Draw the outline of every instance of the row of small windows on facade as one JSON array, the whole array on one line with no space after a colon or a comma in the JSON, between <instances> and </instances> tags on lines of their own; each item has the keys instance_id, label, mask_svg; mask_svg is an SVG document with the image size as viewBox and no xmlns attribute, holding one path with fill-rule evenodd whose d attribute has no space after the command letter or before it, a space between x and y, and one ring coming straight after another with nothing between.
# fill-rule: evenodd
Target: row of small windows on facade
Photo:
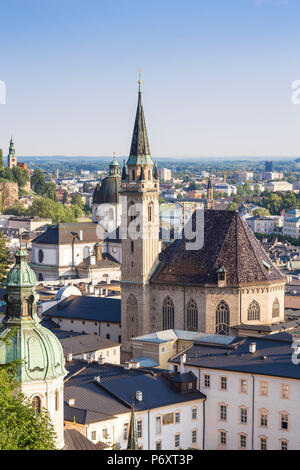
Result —
<instances>
[{"instance_id":1,"label":"row of small windows on facade","mask_svg":"<svg viewBox=\"0 0 300 470\"><path fill-rule=\"evenodd\" d=\"M248 449L248 435L243 433L239 433L241 434L238 434L238 448L241 449ZM228 435L227 431L221 430L217 433L219 434L218 438L220 447L226 448L228 443ZM268 438L265 436L259 436L258 439L258 449L261 450L268 450ZM282 450L288 450L288 441L284 439L280 439L279 442L279 449Z\"/></svg>"},{"instance_id":2,"label":"row of small windows on facade","mask_svg":"<svg viewBox=\"0 0 300 470\"><path fill-rule=\"evenodd\" d=\"M138 212L137 212L135 203L132 201L131 201L128 206L128 212L129 222L131 222L137 218ZM147 211L147 218L148 222L153 222L154 216L154 204L155 203L151 202L148 204Z\"/></svg>"},{"instance_id":3,"label":"row of small windows on facade","mask_svg":"<svg viewBox=\"0 0 300 470\"><path fill-rule=\"evenodd\" d=\"M279 412L279 426L280 430L287 431L289 430L289 414L285 412ZM268 410L259 410L258 423L259 427L268 427ZM224 404L220 404L218 412L218 420L221 421L227 422L228 418L228 405ZM239 424L248 424L248 408L241 406L239 409Z\"/></svg>"},{"instance_id":4,"label":"row of small windows on facade","mask_svg":"<svg viewBox=\"0 0 300 470\"><path fill-rule=\"evenodd\" d=\"M280 385L280 399L289 399L290 392L289 389L289 385L284 383ZM268 396L269 390L268 382L262 381L259 384L259 394L263 396ZM222 375L219 379L219 389L224 391L228 391L228 378ZM239 393L248 393L248 379L240 379L239 384ZM203 384L204 388L211 388L211 376L208 374L204 374L203 379Z\"/></svg>"},{"instance_id":5,"label":"row of small windows on facade","mask_svg":"<svg viewBox=\"0 0 300 470\"><path fill-rule=\"evenodd\" d=\"M216 333L221 334L228 335L230 326L230 310L228 304L222 300L218 305L216 309L216 316L215 320L216 324ZM166 297L163 302L163 329L165 330L174 328L174 303L170 297ZM186 324L187 330L191 330L198 331L198 308L196 303L192 298L187 305L186 314ZM248 307L248 321L260 320L260 306L254 299ZM273 303L272 312L272 317L278 317L280 313L280 305L278 299L276 298Z\"/></svg>"}]
</instances>

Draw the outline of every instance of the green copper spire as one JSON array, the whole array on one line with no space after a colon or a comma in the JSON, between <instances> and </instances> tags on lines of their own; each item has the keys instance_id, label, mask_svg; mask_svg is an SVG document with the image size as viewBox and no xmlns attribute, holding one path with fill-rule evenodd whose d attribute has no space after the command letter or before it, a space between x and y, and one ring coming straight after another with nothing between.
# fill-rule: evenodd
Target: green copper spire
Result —
<instances>
[{"instance_id":1,"label":"green copper spire","mask_svg":"<svg viewBox=\"0 0 300 470\"><path fill-rule=\"evenodd\" d=\"M136 434L135 418L135 414L134 405L132 402L131 413L130 423L128 439L127 450L138 450L138 446Z\"/></svg>"},{"instance_id":2,"label":"green copper spire","mask_svg":"<svg viewBox=\"0 0 300 470\"><path fill-rule=\"evenodd\" d=\"M122 181L126 181L127 180L127 176L126 167L125 160L123 160L122 176L121 179Z\"/></svg>"},{"instance_id":3,"label":"green copper spire","mask_svg":"<svg viewBox=\"0 0 300 470\"><path fill-rule=\"evenodd\" d=\"M145 120L142 102L141 91L139 82L138 102L135 121L129 158L127 164L131 165L154 164L150 155L150 150Z\"/></svg>"}]
</instances>

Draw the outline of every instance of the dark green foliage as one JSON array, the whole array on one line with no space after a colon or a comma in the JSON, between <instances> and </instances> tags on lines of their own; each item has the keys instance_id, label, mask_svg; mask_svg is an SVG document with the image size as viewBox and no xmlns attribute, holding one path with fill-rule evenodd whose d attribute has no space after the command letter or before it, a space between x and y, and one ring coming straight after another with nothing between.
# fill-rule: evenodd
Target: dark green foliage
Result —
<instances>
[{"instance_id":1,"label":"dark green foliage","mask_svg":"<svg viewBox=\"0 0 300 470\"><path fill-rule=\"evenodd\" d=\"M6 248L5 240L4 236L2 232L0 232L0 286L2 286L4 281L6 278L8 267L8 260L9 254L7 246Z\"/></svg>"}]
</instances>

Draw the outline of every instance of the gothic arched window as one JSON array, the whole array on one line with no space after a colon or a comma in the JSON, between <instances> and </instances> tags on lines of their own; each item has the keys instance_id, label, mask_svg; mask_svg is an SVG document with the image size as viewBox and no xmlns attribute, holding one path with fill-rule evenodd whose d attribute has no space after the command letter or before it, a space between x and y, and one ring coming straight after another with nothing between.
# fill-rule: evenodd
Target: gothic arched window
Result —
<instances>
[{"instance_id":1,"label":"gothic arched window","mask_svg":"<svg viewBox=\"0 0 300 470\"><path fill-rule=\"evenodd\" d=\"M174 327L174 305L172 300L170 297L166 297L163 302L163 330L173 329Z\"/></svg>"},{"instance_id":2,"label":"gothic arched window","mask_svg":"<svg viewBox=\"0 0 300 470\"><path fill-rule=\"evenodd\" d=\"M276 298L273 303L272 310L272 315L273 319L274 317L278 317L280 314L280 304L278 299Z\"/></svg>"},{"instance_id":3,"label":"gothic arched window","mask_svg":"<svg viewBox=\"0 0 300 470\"><path fill-rule=\"evenodd\" d=\"M260 320L260 307L258 303L254 300L250 303L248 310L248 321L256 320Z\"/></svg>"},{"instance_id":4,"label":"gothic arched window","mask_svg":"<svg viewBox=\"0 0 300 470\"><path fill-rule=\"evenodd\" d=\"M41 401L40 397L36 395L36 396L33 397L32 402L32 407L36 416L40 413L41 409Z\"/></svg>"},{"instance_id":5,"label":"gothic arched window","mask_svg":"<svg viewBox=\"0 0 300 470\"><path fill-rule=\"evenodd\" d=\"M194 300L190 300L187 307L187 330L193 331L197 331L198 329L198 310L197 305Z\"/></svg>"},{"instance_id":6,"label":"gothic arched window","mask_svg":"<svg viewBox=\"0 0 300 470\"><path fill-rule=\"evenodd\" d=\"M222 300L218 305L216 311L216 332L217 334L228 335L229 333L230 319L230 311L228 306L226 302Z\"/></svg>"},{"instance_id":7,"label":"gothic arched window","mask_svg":"<svg viewBox=\"0 0 300 470\"><path fill-rule=\"evenodd\" d=\"M127 318L129 334L130 338L138 336L138 305L136 297L132 294L130 294L127 300Z\"/></svg>"}]
</instances>

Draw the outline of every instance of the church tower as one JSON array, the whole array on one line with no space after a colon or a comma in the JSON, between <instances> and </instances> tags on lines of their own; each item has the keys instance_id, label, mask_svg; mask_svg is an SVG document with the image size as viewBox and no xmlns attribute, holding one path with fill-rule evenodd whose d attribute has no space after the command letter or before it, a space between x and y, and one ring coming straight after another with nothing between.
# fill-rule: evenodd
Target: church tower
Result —
<instances>
[{"instance_id":1,"label":"church tower","mask_svg":"<svg viewBox=\"0 0 300 470\"><path fill-rule=\"evenodd\" d=\"M6 283L6 293L4 297L6 304L6 315L1 325L0 332L0 338L9 338L7 342L0 342L0 364L8 364L16 360L21 361L18 371L18 381L22 392L31 402L36 415L44 408L48 410L56 435L56 448L61 449L64 445L64 420L63 379L67 373L64 366L64 356L61 344L54 334L47 329L41 326L37 313L37 306L38 296L35 290L37 283L35 273L28 265L26 261L27 253L25 249L19 249L16 254L16 264L8 273Z\"/></svg>"},{"instance_id":2,"label":"church tower","mask_svg":"<svg viewBox=\"0 0 300 470\"><path fill-rule=\"evenodd\" d=\"M130 351L130 338L149 333L150 329L150 318L149 279L158 262L159 248L159 185L157 173L153 174L153 162L151 157L142 102L141 85L139 80L138 102L130 152L127 164L127 173L124 165L122 175L120 196L122 207L121 235L122 239L122 260L121 275L122 289L121 312L122 338L122 347L124 351Z\"/></svg>"},{"instance_id":3,"label":"church tower","mask_svg":"<svg viewBox=\"0 0 300 470\"><path fill-rule=\"evenodd\" d=\"M214 202L213 197L213 188L211 179L210 177L208 181L207 196L207 209L213 209Z\"/></svg>"},{"instance_id":4,"label":"church tower","mask_svg":"<svg viewBox=\"0 0 300 470\"><path fill-rule=\"evenodd\" d=\"M17 166L17 158L15 150L15 146L12 138L11 137L10 143L7 163L9 168L13 168L13 167Z\"/></svg>"}]
</instances>

